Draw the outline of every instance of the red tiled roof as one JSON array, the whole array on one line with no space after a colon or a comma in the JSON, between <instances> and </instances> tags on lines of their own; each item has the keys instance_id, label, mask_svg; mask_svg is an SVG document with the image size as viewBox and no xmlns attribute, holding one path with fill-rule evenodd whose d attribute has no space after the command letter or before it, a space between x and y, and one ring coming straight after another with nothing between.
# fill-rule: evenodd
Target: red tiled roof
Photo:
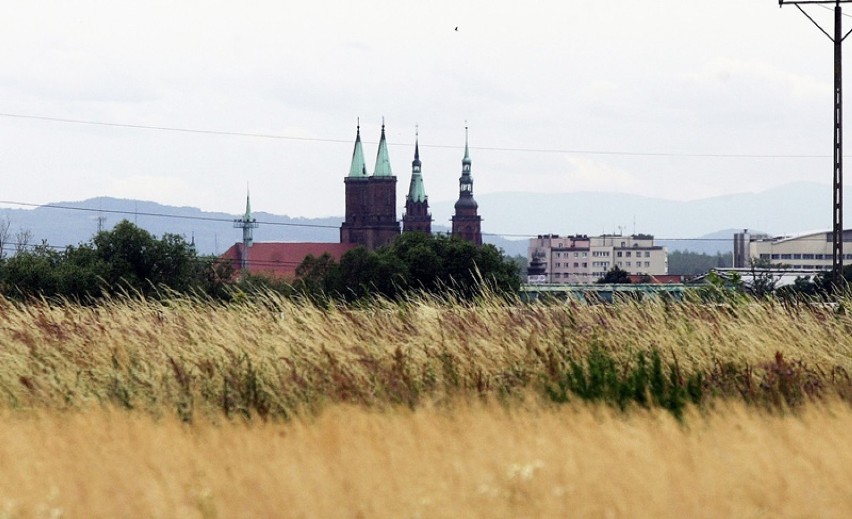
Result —
<instances>
[{"instance_id":1,"label":"red tiled roof","mask_svg":"<svg viewBox=\"0 0 852 519\"><path fill-rule=\"evenodd\" d=\"M294 243L272 242L255 242L249 249L249 257L248 271L253 274L264 274L294 280L297 268L309 254L318 258L327 252L335 261L339 261L344 253L356 247L354 244L336 243ZM243 243L237 243L232 246L222 255L220 259L230 261L237 272L241 267Z\"/></svg>"}]
</instances>

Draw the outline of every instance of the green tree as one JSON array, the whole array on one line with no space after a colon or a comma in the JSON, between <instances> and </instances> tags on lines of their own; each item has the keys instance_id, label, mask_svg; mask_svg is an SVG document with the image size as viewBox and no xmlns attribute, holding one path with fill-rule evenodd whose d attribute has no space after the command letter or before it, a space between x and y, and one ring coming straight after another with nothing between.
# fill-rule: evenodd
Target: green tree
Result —
<instances>
[{"instance_id":1,"label":"green tree","mask_svg":"<svg viewBox=\"0 0 852 519\"><path fill-rule=\"evenodd\" d=\"M190 244L181 236L173 234L166 234L160 239L124 219L111 230L100 232L91 240L98 259L104 267L102 278L111 291L122 288L131 289L150 296L162 286L181 292L206 289L209 279L208 272L211 267L208 262L200 262Z\"/></svg>"},{"instance_id":2,"label":"green tree","mask_svg":"<svg viewBox=\"0 0 852 519\"><path fill-rule=\"evenodd\" d=\"M219 296L224 293L224 286L231 277L217 268L214 260L197 258L193 248L180 236L167 234L159 240L146 231L125 220L116 225L112 230L99 232L91 242L59 251L44 244L22 251L4 261L0 273L3 291L8 295L39 296L63 296L82 300L124 291L130 291L152 296L162 287L181 292L199 291Z\"/></svg>"},{"instance_id":3,"label":"green tree","mask_svg":"<svg viewBox=\"0 0 852 519\"><path fill-rule=\"evenodd\" d=\"M4 261L2 270L3 288L4 293L11 296L20 295L27 296L43 294L50 295L56 294L59 283L57 274L58 268L62 261L62 253L43 244L30 249L21 251Z\"/></svg>"},{"instance_id":4,"label":"green tree","mask_svg":"<svg viewBox=\"0 0 852 519\"><path fill-rule=\"evenodd\" d=\"M361 247L346 252L337 265L330 259L306 258L297 271L297 286L306 292L316 294L318 290L350 300L379 295L392 298L414 291L437 293L451 290L460 297L469 298L481 293L486 288L497 293L516 293L520 286L520 278L515 264L492 245L477 246L462 240L445 236L432 236L421 233L404 233L388 246L373 252Z\"/></svg>"},{"instance_id":5,"label":"green tree","mask_svg":"<svg viewBox=\"0 0 852 519\"><path fill-rule=\"evenodd\" d=\"M318 257L311 255L306 257L296 270L296 277L295 290L300 293L324 297L328 295L340 293L341 289L341 273L340 266L327 252Z\"/></svg>"},{"instance_id":6,"label":"green tree","mask_svg":"<svg viewBox=\"0 0 852 519\"><path fill-rule=\"evenodd\" d=\"M617 266L614 266L611 270L606 273L604 277L600 278L596 283L603 284L627 284L631 283L628 272L624 270Z\"/></svg>"}]
</instances>

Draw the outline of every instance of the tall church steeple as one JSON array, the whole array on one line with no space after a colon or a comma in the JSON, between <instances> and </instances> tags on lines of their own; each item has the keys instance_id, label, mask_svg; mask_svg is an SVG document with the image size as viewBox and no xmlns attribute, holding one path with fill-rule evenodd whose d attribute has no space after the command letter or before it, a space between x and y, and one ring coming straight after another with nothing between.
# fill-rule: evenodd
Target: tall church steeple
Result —
<instances>
[{"instance_id":1,"label":"tall church steeple","mask_svg":"<svg viewBox=\"0 0 852 519\"><path fill-rule=\"evenodd\" d=\"M465 130L465 150L462 162L462 172L459 182L459 198L454 207L456 212L452 218L452 235L474 243L478 245L482 245L481 228L481 218L478 214L478 205L473 197L473 178L471 172L471 166L472 162L470 158L468 140L468 129L466 125Z\"/></svg>"},{"instance_id":2,"label":"tall church steeple","mask_svg":"<svg viewBox=\"0 0 852 519\"><path fill-rule=\"evenodd\" d=\"M420 232L431 233L431 223L432 219L428 206L428 200L423 183L421 171L421 163L419 155L419 131L416 131L414 159L412 162L412 175L408 194L406 198L405 212L403 216L403 232L410 232L415 231Z\"/></svg>"},{"instance_id":3,"label":"tall church steeple","mask_svg":"<svg viewBox=\"0 0 852 519\"><path fill-rule=\"evenodd\" d=\"M344 179L346 203L345 218L340 230L340 242L362 245L372 250L390 243L399 235L400 230L396 212L396 179L391 169L383 121L375 168L372 175L367 176L363 161L363 152L360 139L360 124L356 136L355 148L349 175Z\"/></svg>"},{"instance_id":4,"label":"tall church steeple","mask_svg":"<svg viewBox=\"0 0 852 519\"><path fill-rule=\"evenodd\" d=\"M385 133L385 125L383 119L381 130L381 134L380 139L373 176L378 177L391 177L393 176L390 163Z\"/></svg>"},{"instance_id":5,"label":"tall church steeple","mask_svg":"<svg viewBox=\"0 0 852 519\"><path fill-rule=\"evenodd\" d=\"M356 133L356 139L353 152L349 176L352 177L367 177L367 173L360 135L360 122L358 122Z\"/></svg>"}]
</instances>

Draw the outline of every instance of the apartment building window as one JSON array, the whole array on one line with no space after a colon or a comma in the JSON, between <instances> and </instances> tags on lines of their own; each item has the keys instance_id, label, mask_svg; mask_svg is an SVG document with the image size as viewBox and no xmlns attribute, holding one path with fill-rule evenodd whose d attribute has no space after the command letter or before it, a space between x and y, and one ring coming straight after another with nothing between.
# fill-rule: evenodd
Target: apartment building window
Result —
<instances>
[{"instance_id":1,"label":"apartment building window","mask_svg":"<svg viewBox=\"0 0 852 519\"><path fill-rule=\"evenodd\" d=\"M645 268L646 267L650 267L650 262L646 261L644 263Z\"/></svg>"},{"instance_id":2,"label":"apartment building window","mask_svg":"<svg viewBox=\"0 0 852 519\"><path fill-rule=\"evenodd\" d=\"M579 254L578 252L574 252L574 257L577 258Z\"/></svg>"},{"instance_id":3,"label":"apartment building window","mask_svg":"<svg viewBox=\"0 0 852 519\"><path fill-rule=\"evenodd\" d=\"M579 267L579 263L578 262L574 262L573 264L574 268L578 268Z\"/></svg>"},{"instance_id":4,"label":"apartment building window","mask_svg":"<svg viewBox=\"0 0 852 519\"><path fill-rule=\"evenodd\" d=\"M781 254L781 259L792 259L792 254Z\"/></svg>"},{"instance_id":5,"label":"apartment building window","mask_svg":"<svg viewBox=\"0 0 852 519\"><path fill-rule=\"evenodd\" d=\"M620 251L619 251L616 253L617 257L622 257L622 254L624 254Z\"/></svg>"},{"instance_id":6,"label":"apartment building window","mask_svg":"<svg viewBox=\"0 0 852 519\"><path fill-rule=\"evenodd\" d=\"M628 251L625 253L626 257L631 257L631 251Z\"/></svg>"},{"instance_id":7,"label":"apartment building window","mask_svg":"<svg viewBox=\"0 0 852 519\"><path fill-rule=\"evenodd\" d=\"M585 258L589 255L588 254L587 252L582 252L582 257Z\"/></svg>"},{"instance_id":8,"label":"apartment building window","mask_svg":"<svg viewBox=\"0 0 852 519\"><path fill-rule=\"evenodd\" d=\"M622 262L621 261L618 261L617 260L616 265L620 267L622 266Z\"/></svg>"},{"instance_id":9,"label":"apartment building window","mask_svg":"<svg viewBox=\"0 0 852 519\"><path fill-rule=\"evenodd\" d=\"M555 265L555 267L561 267L561 263L560 262L556 262Z\"/></svg>"},{"instance_id":10,"label":"apartment building window","mask_svg":"<svg viewBox=\"0 0 852 519\"><path fill-rule=\"evenodd\" d=\"M759 255L760 259L770 259L770 255L768 254L761 254Z\"/></svg>"},{"instance_id":11,"label":"apartment building window","mask_svg":"<svg viewBox=\"0 0 852 519\"><path fill-rule=\"evenodd\" d=\"M802 254L793 254L793 258L791 259L796 259L801 260L802 258Z\"/></svg>"},{"instance_id":12,"label":"apartment building window","mask_svg":"<svg viewBox=\"0 0 852 519\"><path fill-rule=\"evenodd\" d=\"M631 265L631 261L627 261L626 264L627 267L630 267Z\"/></svg>"},{"instance_id":13,"label":"apartment building window","mask_svg":"<svg viewBox=\"0 0 852 519\"><path fill-rule=\"evenodd\" d=\"M802 254L802 259L804 259L813 260L815 255L813 254Z\"/></svg>"},{"instance_id":14,"label":"apartment building window","mask_svg":"<svg viewBox=\"0 0 852 519\"><path fill-rule=\"evenodd\" d=\"M780 255L778 254L771 254L771 259L780 259Z\"/></svg>"},{"instance_id":15,"label":"apartment building window","mask_svg":"<svg viewBox=\"0 0 852 519\"><path fill-rule=\"evenodd\" d=\"M822 254L815 254L814 257L814 259L818 260L822 260L825 259L824 255Z\"/></svg>"},{"instance_id":16,"label":"apartment building window","mask_svg":"<svg viewBox=\"0 0 852 519\"><path fill-rule=\"evenodd\" d=\"M582 263L582 268L587 268L588 266L589 265L585 262Z\"/></svg>"},{"instance_id":17,"label":"apartment building window","mask_svg":"<svg viewBox=\"0 0 852 519\"><path fill-rule=\"evenodd\" d=\"M644 257L648 258L650 257L650 253L649 251L645 251L644 253Z\"/></svg>"}]
</instances>

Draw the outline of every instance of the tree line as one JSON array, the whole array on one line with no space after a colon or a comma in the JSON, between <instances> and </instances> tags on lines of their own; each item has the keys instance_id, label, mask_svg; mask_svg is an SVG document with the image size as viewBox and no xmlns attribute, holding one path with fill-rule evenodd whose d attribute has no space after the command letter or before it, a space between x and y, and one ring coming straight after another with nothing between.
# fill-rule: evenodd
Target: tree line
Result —
<instances>
[{"instance_id":1,"label":"tree line","mask_svg":"<svg viewBox=\"0 0 852 519\"><path fill-rule=\"evenodd\" d=\"M275 291L290 296L304 296L314 299L352 301L372 297L398 298L414 292L444 293L450 291L460 298L474 297L487 290L500 294L517 292L520 282L517 265L492 245L478 247L455 238L406 232L388 246L373 252L360 247L347 252L338 262L327 255L306 258L298 268L296 280L285 280L257 275L237 275L232 264L213 256L199 256L192 245L183 236L165 233L160 239L125 219L110 230L97 232L89 242L58 249L45 244L18 248L13 255L0 257L0 294L10 297L60 297L81 301L91 301L120 294L160 297L176 293L201 295L227 300L248 292Z\"/></svg>"}]
</instances>

